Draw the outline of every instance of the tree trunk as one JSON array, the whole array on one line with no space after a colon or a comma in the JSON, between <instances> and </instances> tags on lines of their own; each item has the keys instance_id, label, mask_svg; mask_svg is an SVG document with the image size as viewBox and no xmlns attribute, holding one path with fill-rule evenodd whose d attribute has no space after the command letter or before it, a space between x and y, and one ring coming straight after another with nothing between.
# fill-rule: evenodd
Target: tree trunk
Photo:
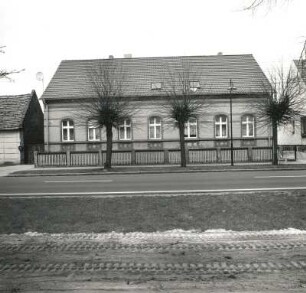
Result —
<instances>
[{"instance_id":1,"label":"tree trunk","mask_svg":"<svg viewBox=\"0 0 306 293\"><path fill-rule=\"evenodd\" d=\"M181 158L181 167L186 167L186 152L185 145L184 128L184 124L179 123L179 128L180 142Z\"/></svg>"},{"instance_id":2,"label":"tree trunk","mask_svg":"<svg viewBox=\"0 0 306 293\"><path fill-rule=\"evenodd\" d=\"M274 121L272 121L272 157L272 164L274 165L278 165L278 134L277 129L278 131L277 123Z\"/></svg>"},{"instance_id":3,"label":"tree trunk","mask_svg":"<svg viewBox=\"0 0 306 293\"><path fill-rule=\"evenodd\" d=\"M106 127L107 144L106 151L106 160L104 164L104 168L106 169L110 169L111 167L112 149L112 141L113 135L112 131L112 127L111 125Z\"/></svg>"}]
</instances>

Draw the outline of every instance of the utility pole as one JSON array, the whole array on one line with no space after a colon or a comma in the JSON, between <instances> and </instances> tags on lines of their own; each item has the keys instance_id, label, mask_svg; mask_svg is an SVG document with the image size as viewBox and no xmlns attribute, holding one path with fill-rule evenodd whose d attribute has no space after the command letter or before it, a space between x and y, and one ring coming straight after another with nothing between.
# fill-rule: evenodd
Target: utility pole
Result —
<instances>
[{"instance_id":1,"label":"utility pole","mask_svg":"<svg viewBox=\"0 0 306 293\"><path fill-rule=\"evenodd\" d=\"M230 78L229 86L228 91L229 89L230 101L230 143L231 161L231 166L235 165L234 164L234 160L233 145L233 130L232 113L232 92L236 90L236 87L235 89L234 84Z\"/></svg>"}]
</instances>

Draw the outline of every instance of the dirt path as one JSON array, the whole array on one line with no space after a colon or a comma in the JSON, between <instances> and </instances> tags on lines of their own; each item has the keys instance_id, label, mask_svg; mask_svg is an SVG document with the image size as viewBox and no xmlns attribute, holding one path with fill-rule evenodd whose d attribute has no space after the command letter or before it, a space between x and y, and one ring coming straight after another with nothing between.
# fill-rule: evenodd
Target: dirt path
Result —
<instances>
[{"instance_id":1,"label":"dirt path","mask_svg":"<svg viewBox=\"0 0 306 293\"><path fill-rule=\"evenodd\" d=\"M256 232L208 232L204 233L177 231L158 233L132 233L124 234L116 233L94 234L37 234L33 233L9 235L0 235L0 292L7 292L111 292L204 292L253 292L306 292L306 231L288 230L286 231Z\"/></svg>"}]
</instances>

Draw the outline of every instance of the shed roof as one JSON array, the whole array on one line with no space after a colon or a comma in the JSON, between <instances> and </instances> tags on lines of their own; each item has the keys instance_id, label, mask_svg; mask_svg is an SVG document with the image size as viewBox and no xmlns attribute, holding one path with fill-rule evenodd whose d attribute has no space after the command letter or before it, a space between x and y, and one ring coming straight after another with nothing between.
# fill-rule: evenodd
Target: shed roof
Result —
<instances>
[{"instance_id":1,"label":"shed roof","mask_svg":"<svg viewBox=\"0 0 306 293\"><path fill-rule=\"evenodd\" d=\"M23 122L31 100L33 95L33 92L29 94L19 95L14 95L0 96L0 130L13 130L22 128Z\"/></svg>"},{"instance_id":2,"label":"shed roof","mask_svg":"<svg viewBox=\"0 0 306 293\"><path fill-rule=\"evenodd\" d=\"M181 71L188 69L192 77L200 82L200 87L197 91L198 95L217 94L228 94L229 82L230 78L234 83L237 93L255 93L266 92L266 88L268 81L263 72L251 53L242 55L224 55L202 56L155 57L129 58L100 59L90 60L65 60L61 62L43 95L43 99L64 99L79 98L93 95L92 87L88 79L88 73L97 65L105 65L111 62L117 67L119 67L124 77L122 88L123 96L139 97L167 95L165 91L155 91L151 89L151 83L156 82L162 82L164 87L171 82L171 77Z\"/></svg>"}]
</instances>

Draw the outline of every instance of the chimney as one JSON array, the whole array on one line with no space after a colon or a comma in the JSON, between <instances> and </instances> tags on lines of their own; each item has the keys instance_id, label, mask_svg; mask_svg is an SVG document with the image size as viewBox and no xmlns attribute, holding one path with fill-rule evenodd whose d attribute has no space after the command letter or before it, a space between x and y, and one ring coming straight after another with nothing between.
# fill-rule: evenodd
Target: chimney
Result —
<instances>
[{"instance_id":1,"label":"chimney","mask_svg":"<svg viewBox=\"0 0 306 293\"><path fill-rule=\"evenodd\" d=\"M114 56L113 55L109 55L109 59L114 59Z\"/></svg>"},{"instance_id":2,"label":"chimney","mask_svg":"<svg viewBox=\"0 0 306 293\"><path fill-rule=\"evenodd\" d=\"M223 52L218 52L217 56L218 54L218 56L223 55Z\"/></svg>"},{"instance_id":3,"label":"chimney","mask_svg":"<svg viewBox=\"0 0 306 293\"><path fill-rule=\"evenodd\" d=\"M130 54L124 54L124 58L132 58L132 54L128 53Z\"/></svg>"}]
</instances>

